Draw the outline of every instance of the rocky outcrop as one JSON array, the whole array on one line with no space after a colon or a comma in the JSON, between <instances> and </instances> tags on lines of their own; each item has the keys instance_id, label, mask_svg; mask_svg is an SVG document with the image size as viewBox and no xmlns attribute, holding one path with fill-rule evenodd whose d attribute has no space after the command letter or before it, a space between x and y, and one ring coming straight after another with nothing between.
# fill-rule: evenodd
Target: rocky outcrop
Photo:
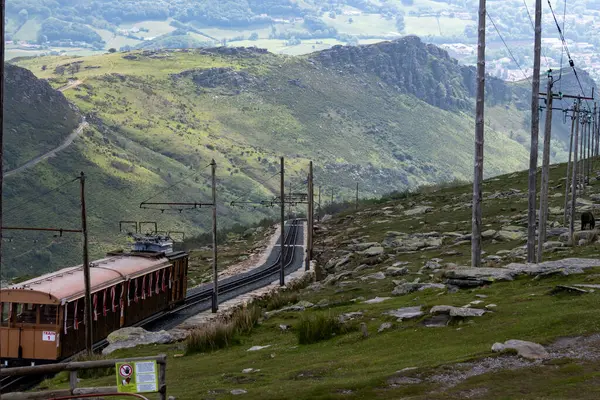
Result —
<instances>
[{"instance_id":1,"label":"rocky outcrop","mask_svg":"<svg viewBox=\"0 0 600 400\"><path fill-rule=\"evenodd\" d=\"M207 88L224 87L230 89L239 90L248 88L251 86L255 86L260 83L259 79L245 71L238 71L230 67L217 67L219 68L201 69L196 69L184 71L180 73L172 75L172 79L180 79L190 77L197 86Z\"/></svg>"},{"instance_id":2,"label":"rocky outcrop","mask_svg":"<svg viewBox=\"0 0 600 400\"><path fill-rule=\"evenodd\" d=\"M168 331L150 332L138 327L126 327L113 332L106 338L110 345L103 349L102 353L106 355L120 349L135 347L139 345L158 344L166 344L184 340L187 336L187 332L174 330Z\"/></svg>"},{"instance_id":3,"label":"rocky outcrop","mask_svg":"<svg viewBox=\"0 0 600 400\"><path fill-rule=\"evenodd\" d=\"M434 45L423 43L419 37L411 35L397 40L362 46L344 46L338 45L313 55L313 62L317 62L326 67L349 73L373 73L392 88L402 93L409 93L430 104L444 109L455 110L471 110L476 89L476 69L472 67L462 66L444 50ZM495 103L510 100L512 90L500 79L486 76L486 97Z\"/></svg>"}]
</instances>

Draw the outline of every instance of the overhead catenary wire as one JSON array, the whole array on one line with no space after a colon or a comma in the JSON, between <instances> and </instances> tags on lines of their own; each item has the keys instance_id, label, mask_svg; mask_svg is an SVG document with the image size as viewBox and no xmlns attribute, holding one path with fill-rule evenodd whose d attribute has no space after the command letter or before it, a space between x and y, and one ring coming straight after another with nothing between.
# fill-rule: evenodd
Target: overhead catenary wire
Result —
<instances>
[{"instance_id":1,"label":"overhead catenary wire","mask_svg":"<svg viewBox=\"0 0 600 400\"><path fill-rule=\"evenodd\" d=\"M550 0L547 0L550 9L556 26L562 43L567 56L569 60L569 63L574 73L574 75L577 81L581 91L583 97L585 97L585 91L577 73L573 60L568 49L568 46L565 39L564 34L557 19L554 11L551 4ZM587 110L591 113L591 109L587 99L585 101Z\"/></svg>"},{"instance_id":2,"label":"overhead catenary wire","mask_svg":"<svg viewBox=\"0 0 600 400\"><path fill-rule=\"evenodd\" d=\"M41 194L38 194L18 203L18 205L8 209L8 210L4 211L4 214L7 214L17 209L21 208L25 205L30 203L34 201L37 201L46 196L52 193L57 191L71 183L76 181L81 178L77 177L66 181L46 191Z\"/></svg>"},{"instance_id":3,"label":"overhead catenary wire","mask_svg":"<svg viewBox=\"0 0 600 400\"><path fill-rule=\"evenodd\" d=\"M171 189L186 180L199 173L199 170L196 170L191 173L185 176L180 180L165 188L154 195L143 201L140 203L144 203L150 200L155 198L159 195ZM203 169L208 168L211 164L206 165Z\"/></svg>"},{"instance_id":4,"label":"overhead catenary wire","mask_svg":"<svg viewBox=\"0 0 600 400\"><path fill-rule=\"evenodd\" d=\"M515 63L526 79L531 83L530 79L521 67L510 49L504 39L496 25L490 14L486 10L486 13L497 33L510 55L512 59Z\"/></svg>"}]
</instances>

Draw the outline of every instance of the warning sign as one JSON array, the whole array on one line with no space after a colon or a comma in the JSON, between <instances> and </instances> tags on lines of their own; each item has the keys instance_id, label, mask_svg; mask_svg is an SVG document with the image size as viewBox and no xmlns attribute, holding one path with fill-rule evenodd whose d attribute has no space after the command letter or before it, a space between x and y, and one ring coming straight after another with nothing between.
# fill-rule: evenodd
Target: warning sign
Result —
<instances>
[{"instance_id":1,"label":"warning sign","mask_svg":"<svg viewBox=\"0 0 600 400\"><path fill-rule=\"evenodd\" d=\"M56 340L56 332L52 331L43 331L42 340L45 341L55 342Z\"/></svg>"},{"instance_id":2,"label":"warning sign","mask_svg":"<svg viewBox=\"0 0 600 400\"><path fill-rule=\"evenodd\" d=\"M158 373L156 361L139 361L141 362L129 363L116 363L117 377L117 388L119 393L152 393L158 391Z\"/></svg>"}]
</instances>

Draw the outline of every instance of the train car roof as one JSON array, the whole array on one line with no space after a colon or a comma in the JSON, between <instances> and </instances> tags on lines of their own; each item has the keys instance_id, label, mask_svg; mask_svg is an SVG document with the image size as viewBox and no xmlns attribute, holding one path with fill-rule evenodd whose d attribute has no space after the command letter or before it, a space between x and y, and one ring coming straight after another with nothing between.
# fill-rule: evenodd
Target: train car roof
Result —
<instances>
[{"instance_id":1,"label":"train car roof","mask_svg":"<svg viewBox=\"0 0 600 400\"><path fill-rule=\"evenodd\" d=\"M57 304L74 300L85 296L83 265L73 266L13 285L0 291L0 301L4 302L50 304ZM163 253L145 254L139 254L125 253L121 255L117 255L94 261L90 263L90 281L92 293L97 292L129 279L135 278L160 269L170 264L170 260Z\"/></svg>"}]
</instances>

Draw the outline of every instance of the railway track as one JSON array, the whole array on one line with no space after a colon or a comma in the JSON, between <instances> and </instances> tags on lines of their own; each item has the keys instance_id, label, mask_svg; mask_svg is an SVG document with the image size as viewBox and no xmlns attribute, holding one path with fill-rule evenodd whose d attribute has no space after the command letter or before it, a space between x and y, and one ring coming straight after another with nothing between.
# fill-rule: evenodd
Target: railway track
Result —
<instances>
[{"instance_id":1,"label":"railway track","mask_svg":"<svg viewBox=\"0 0 600 400\"><path fill-rule=\"evenodd\" d=\"M284 240L284 250L278 252L272 251L266 263L257 268L235 276L229 277L219 281L218 289L219 301L224 301L264 286L272 281L279 274L282 255L284 259L284 269L286 273L298 269L298 261L303 259L302 254L302 245L297 242L303 243L303 233L300 228L302 220L294 219L287 225ZM212 284L207 284L187 290L185 303L175 309L156 314L133 325L141 327L151 331L171 329L193 315L211 308L212 290ZM31 376L26 377L5 377L0 380L0 393L6 393L16 388L25 389L38 383L44 378L35 379ZM100 351L110 343L104 339L93 344L94 352ZM60 361L65 362L71 361L75 356Z\"/></svg>"}]
</instances>

